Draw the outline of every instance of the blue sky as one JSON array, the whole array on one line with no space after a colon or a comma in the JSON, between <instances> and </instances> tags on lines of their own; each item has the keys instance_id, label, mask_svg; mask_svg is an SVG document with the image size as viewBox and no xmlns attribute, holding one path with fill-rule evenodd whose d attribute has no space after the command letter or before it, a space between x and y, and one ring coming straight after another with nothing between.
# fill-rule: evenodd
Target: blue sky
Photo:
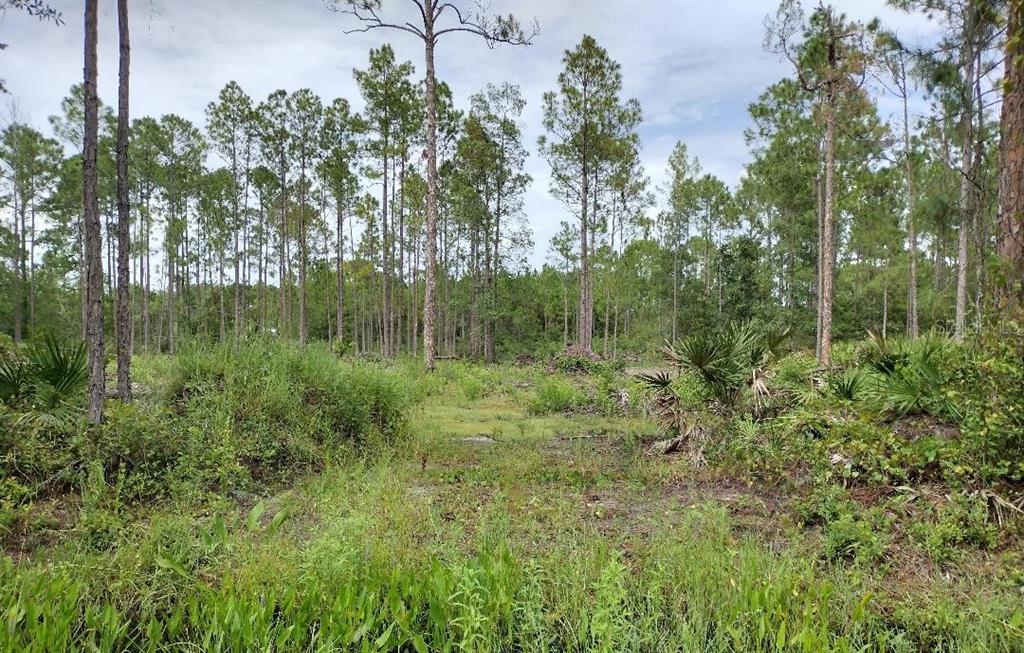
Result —
<instances>
[{"instance_id":1,"label":"blue sky","mask_svg":"<svg viewBox=\"0 0 1024 653\"><path fill-rule=\"evenodd\" d=\"M555 86L563 51L576 45L584 34L590 34L623 66L624 96L638 98L645 114L640 130L643 163L655 187L663 182L666 158L677 141L683 140L706 169L734 187L749 156L742 135L749 122L746 108L766 87L789 73L788 64L762 48L765 17L776 10L774 0L658 0L550 1L492 2L491 10L538 21L541 31L532 46L488 48L475 38L457 34L448 36L438 47L438 75L451 85L460 106L490 81L518 83L528 104L522 122L529 157L526 169L534 179L524 201L536 245L528 261L537 266L545 260L548 241L569 212L548 194L548 166L536 153L536 141L541 132L540 95ZM345 35L343 30L354 25L350 17L330 12L319 0L132 0L132 115L176 113L203 125L205 107L227 81L234 79L257 100L279 87L290 91L307 86L326 100L340 95L361 106L351 69L365 67L368 49L390 41L400 58L412 60L421 76L422 45L408 35L383 31ZM0 125L16 115L42 129L70 87L81 80L81 2L50 2L64 14L65 25L43 24L15 11L0 17L0 41L11 45L0 54L0 73L12 94L1 99ZM866 21L878 17L910 43L929 40L936 27L920 16L896 12L877 0L850 0L834 3L852 18ZM116 99L117 48L115 3L100 0L100 94L108 103ZM408 3L385 0L385 15L408 17ZM890 102L881 103L883 116L895 108Z\"/></svg>"}]
</instances>

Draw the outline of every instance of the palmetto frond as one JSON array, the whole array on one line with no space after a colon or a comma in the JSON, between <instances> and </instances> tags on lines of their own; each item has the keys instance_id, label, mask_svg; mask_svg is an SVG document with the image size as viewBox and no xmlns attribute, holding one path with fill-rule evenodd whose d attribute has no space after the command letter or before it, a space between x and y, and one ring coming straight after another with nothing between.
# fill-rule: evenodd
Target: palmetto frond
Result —
<instances>
[{"instance_id":1,"label":"palmetto frond","mask_svg":"<svg viewBox=\"0 0 1024 653\"><path fill-rule=\"evenodd\" d=\"M635 378L653 390L662 390L667 388L672 384L672 379L668 372L664 371L656 371L654 372L642 372L635 375Z\"/></svg>"},{"instance_id":2,"label":"palmetto frond","mask_svg":"<svg viewBox=\"0 0 1024 653\"><path fill-rule=\"evenodd\" d=\"M47 334L40 340L29 346L28 355L36 379L50 387L56 401L74 395L85 387L87 380L87 360L85 344L80 342L74 345L64 345L54 336Z\"/></svg>"}]
</instances>

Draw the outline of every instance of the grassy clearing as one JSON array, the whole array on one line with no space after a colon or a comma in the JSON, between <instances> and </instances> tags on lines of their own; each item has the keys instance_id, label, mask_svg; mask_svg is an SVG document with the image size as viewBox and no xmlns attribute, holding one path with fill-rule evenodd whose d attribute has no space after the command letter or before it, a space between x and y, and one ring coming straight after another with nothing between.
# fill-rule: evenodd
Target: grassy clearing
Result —
<instances>
[{"instance_id":1,"label":"grassy clearing","mask_svg":"<svg viewBox=\"0 0 1024 653\"><path fill-rule=\"evenodd\" d=\"M0 638L2 650L96 650L767 651L943 650L1012 651L1024 648L1024 613L1020 608L1019 546L1001 530L989 549L983 531L964 537L978 520L970 504L926 514L899 492L865 497L860 485L806 482L797 468L801 455L822 455L778 427L732 425L727 446L709 447L706 467L686 455L652 456L646 446L664 430L637 410L637 385L615 371L553 376L539 367L477 367L452 361L429 378L402 361L392 371L400 388L415 388L420 401L406 409L402 436L367 447L342 447L289 486L267 484L209 498L201 505L176 497L135 509L106 549L85 546L77 526L18 561L7 559L0 570L0 605L8 620ZM536 410L538 399L553 380L571 387L577 398L571 408ZM327 377L350 364L324 359L310 370ZM157 378L167 378L166 359L143 362ZM786 461L787 482L774 473L775 461ZM929 547L954 553L937 563ZM620 389L630 396L625 404L608 400ZM760 457L737 455L761 448Z\"/></svg>"}]
</instances>

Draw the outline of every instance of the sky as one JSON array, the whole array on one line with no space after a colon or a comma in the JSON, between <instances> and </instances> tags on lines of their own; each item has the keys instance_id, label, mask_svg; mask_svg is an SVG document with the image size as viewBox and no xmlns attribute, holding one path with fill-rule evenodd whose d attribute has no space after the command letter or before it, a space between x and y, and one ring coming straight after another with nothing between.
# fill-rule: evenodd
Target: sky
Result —
<instances>
[{"instance_id":1,"label":"sky","mask_svg":"<svg viewBox=\"0 0 1024 653\"><path fill-rule=\"evenodd\" d=\"M776 0L522 0L491 2L491 13L513 13L523 22L537 21L541 32L529 47L502 46L492 49L472 35L450 34L443 38L436 51L438 77L450 85L460 108L489 82L518 84L527 103L521 123L529 156L525 169L533 178L523 205L536 242L528 263L538 266L546 260L549 240L570 212L548 193L549 166L537 153L536 140L542 133L541 94L555 88L563 54L589 33L622 66L623 98L637 98L644 112L639 131L644 166L655 190L664 184L666 161L675 143L683 140L705 169L735 188L750 157L742 132L750 124L747 108L767 86L792 73L790 64L764 49L765 19L777 9ZM357 26L353 17L330 11L323 0L129 0L132 53L130 105L132 116L177 114L204 126L206 106L229 80L236 80L257 102L276 89L310 88L327 102L342 95L358 109L363 105L351 71L366 67L368 49L390 42L400 60L411 60L422 78L423 44L410 34L383 30L348 35L344 31ZM60 101L82 77L82 2L49 0L63 14L64 24L42 23L14 9L0 16L0 41L10 44L0 55L0 74L11 93L3 99L2 123L14 115L48 133L47 116L58 112ZM909 44L927 41L937 28L922 17L892 10L881 0L841 0L833 3L851 18L866 21L877 17ZM99 89L101 100L115 106L117 78L117 21L114 0L100 0ZM404 21L411 17L412 2L384 0L383 16ZM884 118L896 108L894 102L882 99L879 107Z\"/></svg>"}]
</instances>

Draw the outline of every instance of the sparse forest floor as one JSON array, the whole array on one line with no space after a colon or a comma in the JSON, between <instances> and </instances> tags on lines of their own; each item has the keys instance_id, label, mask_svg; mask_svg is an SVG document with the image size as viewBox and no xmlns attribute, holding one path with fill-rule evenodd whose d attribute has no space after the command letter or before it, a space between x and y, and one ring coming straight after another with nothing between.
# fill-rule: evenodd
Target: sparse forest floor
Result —
<instances>
[{"instance_id":1,"label":"sparse forest floor","mask_svg":"<svg viewBox=\"0 0 1024 653\"><path fill-rule=\"evenodd\" d=\"M486 367L446 360L432 377L421 374L413 361L386 366L338 361L326 353L304 356L286 348L269 354L307 368L327 379L323 398L307 387L296 404L309 413L331 396L329 374L356 375L383 398L389 384L413 401L396 431L382 440L383 432L290 468L270 465L282 455L242 455L246 470L223 470L203 490L169 490L153 501L132 501L130 488L153 476L110 463L103 482L87 473L15 511L8 503L2 597L8 626L0 635L5 650L63 650L68 641L105 650L553 650L600 651L751 650L1020 650L1024 645L1022 521L1010 505L998 508L993 497L925 473L896 482L863 462L869 449L881 469L908 454L893 445L883 454L853 403L760 421L706 414L708 436L669 455L651 453L651 443L666 436L636 378L601 362L581 372L547 371L542 364ZM281 429L268 443L285 442L293 462L308 444L288 439L289 415L263 386L228 399L223 393L258 364L279 368L258 349L230 364L216 354L139 360L144 397L133 421L169 402L171 419L215 430L221 415L257 430L276 421ZM890 434L904 442L956 442L959 430L947 421L921 415L890 420ZM212 477L195 460L159 482ZM827 421L840 439L818 434L792 424L813 418ZM203 449L242 446L226 434L204 441Z\"/></svg>"}]
</instances>

